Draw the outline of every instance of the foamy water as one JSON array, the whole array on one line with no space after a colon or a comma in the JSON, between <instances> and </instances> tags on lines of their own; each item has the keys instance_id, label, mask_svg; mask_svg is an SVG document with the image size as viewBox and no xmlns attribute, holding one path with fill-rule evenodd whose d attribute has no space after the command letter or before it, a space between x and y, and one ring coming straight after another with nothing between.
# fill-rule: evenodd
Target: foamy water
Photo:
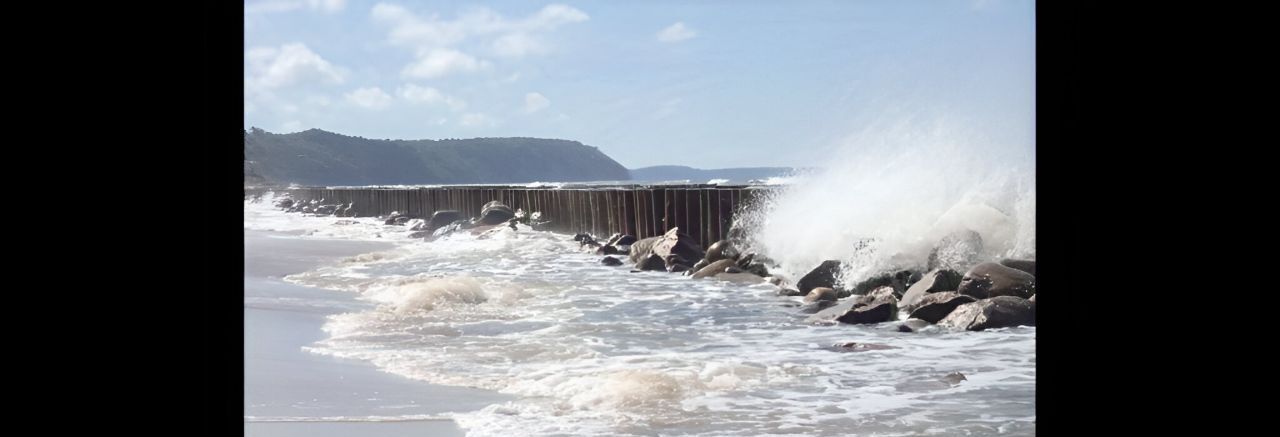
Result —
<instances>
[{"instance_id":1,"label":"foamy water","mask_svg":"<svg viewBox=\"0 0 1280 437\"><path fill-rule=\"evenodd\" d=\"M897 333L897 324L818 326L805 324L798 297L780 297L772 284L747 285L654 272L629 273L629 267L603 267L599 256L582 253L569 235L500 228L484 237L457 235L433 242L407 238L408 229L367 218L340 225L337 217L308 217L276 211L269 200L245 203L245 228L296 232L300 237L395 241L395 249L353 256L314 270L285 278L292 283L352 292L372 306L330 316L323 327L329 337L306 348L316 354L364 360L385 371L426 382L489 389L518 396L518 400L449 416L474 436L541 435L1033 435L1035 431L1035 327L1024 327L978 332L948 332L932 326L919 333ZM858 352L833 352L825 347L849 341L884 344L893 348ZM962 372L968 379L954 386L939 379L952 372Z\"/></svg>"}]
</instances>

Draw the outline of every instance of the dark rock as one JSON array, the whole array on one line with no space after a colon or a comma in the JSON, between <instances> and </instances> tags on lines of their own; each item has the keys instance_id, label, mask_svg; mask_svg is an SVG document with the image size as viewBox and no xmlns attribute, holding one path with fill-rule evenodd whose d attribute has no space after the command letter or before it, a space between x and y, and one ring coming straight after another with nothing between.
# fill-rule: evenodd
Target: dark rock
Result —
<instances>
[{"instance_id":1,"label":"dark rock","mask_svg":"<svg viewBox=\"0 0 1280 437\"><path fill-rule=\"evenodd\" d=\"M691 269L695 273L710 264L710 262L709 262L704 258L693 265Z\"/></svg>"},{"instance_id":2,"label":"dark rock","mask_svg":"<svg viewBox=\"0 0 1280 437\"><path fill-rule=\"evenodd\" d=\"M332 223L335 225L350 225L358 223L357 221L353 220L339 220Z\"/></svg>"},{"instance_id":3,"label":"dark rock","mask_svg":"<svg viewBox=\"0 0 1280 437\"><path fill-rule=\"evenodd\" d=\"M737 259L740 255L729 241L721 240L714 243L707 249L705 259L709 262L714 262L723 259Z\"/></svg>"},{"instance_id":4,"label":"dark rock","mask_svg":"<svg viewBox=\"0 0 1280 437\"><path fill-rule=\"evenodd\" d=\"M809 303L824 301L835 302L837 298L836 290L828 287L818 287L811 290L804 298L804 302Z\"/></svg>"},{"instance_id":5,"label":"dark rock","mask_svg":"<svg viewBox=\"0 0 1280 437\"><path fill-rule=\"evenodd\" d=\"M908 270L904 270L896 272L886 272L858 282L849 288L849 293L857 295L866 294L873 290L886 286L892 287L896 295L900 297L904 294L907 288L907 281L911 278L912 272Z\"/></svg>"},{"instance_id":6,"label":"dark rock","mask_svg":"<svg viewBox=\"0 0 1280 437\"><path fill-rule=\"evenodd\" d=\"M501 224L506 222L514 217L515 213L510 207L503 203L495 200L485 204L482 208L480 219L480 223L492 225L497 224Z\"/></svg>"},{"instance_id":7,"label":"dark rock","mask_svg":"<svg viewBox=\"0 0 1280 437\"><path fill-rule=\"evenodd\" d=\"M637 241L636 237L632 235L626 234L616 234L615 236L611 237L607 243L607 245L620 246L625 246L633 244Z\"/></svg>"},{"instance_id":8,"label":"dark rock","mask_svg":"<svg viewBox=\"0 0 1280 437\"><path fill-rule=\"evenodd\" d=\"M862 304L869 304L880 301L890 301L896 304L898 303L897 295L895 294L895 290L890 286L882 286L864 295L857 298L857 301Z\"/></svg>"},{"instance_id":9,"label":"dark rock","mask_svg":"<svg viewBox=\"0 0 1280 437\"><path fill-rule=\"evenodd\" d=\"M694 238L688 235L680 232L678 226L668 231L653 244L651 251L664 259L672 255L677 255L686 260L701 260L704 256L704 251ZM691 264L697 261L688 261Z\"/></svg>"},{"instance_id":10,"label":"dark rock","mask_svg":"<svg viewBox=\"0 0 1280 437\"><path fill-rule=\"evenodd\" d=\"M392 225L403 224L404 222L397 223L397 221L404 217L406 222L409 218L405 216L398 212L392 212L386 219L384 222L385 225Z\"/></svg>"},{"instance_id":11,"label":"dark rock","mask_svg":"<svg viewBox=\"0 0 1280 437\"><path fill-rule=\"evenodd\" d=\"M901 305L904 310L909 311L914 310L920 299L928 294L946 291L952 291L956 290L959 284L961 277L959 273L953 270L945 269L941 269L931 271L924 275L921 279L910 286L903 295L901 299Z\"/></svg>"},{"instance_id":12,"label":"dark rock","mask_svg":"<svg viewBox=\"0 0 1280 437\"><path fill-rule=\"evenodd\" d=\"M1028 273L1034 276L1036 273L1036 261L1032 260L1002 259L999 263L1004 266L1023 271Z\"/></svg>"},{"instance_id":13,"label":"dark rock","mask_svg":"<svg viewBox=\"0 0 1280 437\"><path fill-rule=\"evenodd\" d=\"M849 324L869 324L885 322L897 319L897 307L895 302L888 300L879 300L869 304L861 305L856 304L845 313L835 318L836 321Z\"/></svg>"},{"instance_id":14,"label":"dark rock","mask_svg":"<svg viewBox=\"0 0 1280 437\"><path fill-rule=\"evenodd\" d=\"M601 261L602 264L608 266L618 266L623 264L622 260L609 256L605 256Z\"/></svg>"},{"instance_id":15,"label":"dark rock","mask_svg":"<svg viewBox=\"0 0 1280 437\"><path fill-rule=\"evenodd\" d=\"M900 332L917 332L922 329L926 327L931 325L931 323L920 319L909 318L909 319L903 322L903 324L899 325L898 330Z\"/></svg>"},{"instance_id":16,"label":"dark rock","mask_svg":"<svg viewBox=\"0 0 1280 437\"><path fill-rule=\"evenodd\" d=\"M606 255L621 254L615 246L605 245L596 250L596 254L601 255Z\"/></svg>"},{"instance_id":17,"label":"dark rock","mask_svg":"<svg viewBox=\"0 0 1280 437\"><path fill-rule=\"evenodd\" d=\"M928 294L921 299L918 304L910 313L910 318L920 319L932 323L937 323L944 318L961 305L977 301L973 297L953 292L938 292Z\"/></svg>"},{"instance_id":18,"label":"dark rock","mask_svg":"<svg viewBox=\"0 0 1280 437\"><path fill-rule=\"evenodd\" d=\"M577 242L581 242L593 240L593 238L588 234L583 233L579 233L574 235L573 240Z\"/></svg>"},{"instance_id":19,"label":"dark rock","mask_svg":"<svg viewBox=\"0 0 1280 437\"><path fill-rule=\"evenodd\" d=\"M962 373L958 372L953 372L941 378L942 381L952 385L956 385L963 381L968 380Z\"/></svg>"},{"instance_id":20,"label":"dark rock","mask_svg":"<svg viewBox=\"0 0 1280 437\"><path fill-rule=\"evenodd\" d=\"M432 231L428 231L422 230L423 231L418 231L414 232L409 235L409 238L424 238L428 237L432 235Z\"/></svg>"},{"instance_id":21,"label":"dark rock","mask_svg":"<svg viewBox=\"0 0 1280 437\"><path fill-rule=\"evenodd\" d=\"M927 270L942 269L950 269L958 271L964 271L978 262L983 248L983 241L980 234L974 231L966 229L954 232L942 238L933 249L930 254L927 265Z\"/></svg>"},{"instance_id":22,"label":"dark rock","mask_svg":"<svg viewBox=\"0 0 1280 437\"><path fill-rule=\"evenodd\" d=\"M1000 296L961 305L937 324L955 329L960 329L972 331L1026 325L1035 326L1035 315L1033 306L1028 300L1013 296Z\"/></svg>"},{"instance_id":23,"label":"dark rock","mask_svg":"<svg viewBox=\"0 0 1280 437\"><path fill-rule=\"evenodd\" d=\"M711 263L695 272L692 276L695 279L699 279L715 275L723 272L728 268L735 265L735 261L728 259L724 259Z\"/></svg>"},{"instance_id":24,"label":"dark rock","mask_svg":"<svg viewBox=\"0 0 1280 437\"><path fill-rule=\"evenodd\" d=\"M803 293L807 293L814 288L821 287L835 288L835 282L840 269L840 262L835 260L827 260L802 277L797 284L797 289Z\"/></svg>"},{"instance_id":25,"label":"dark rock","mask_svg":"<svg viewBox=\"0 0 1280 437\"><path fill-rule=\"evenodd\" d=\"M316 209L316 214L321 215L331 215L337 211L338 205L322 205Z\"/></svg>"},{"instance_id":26,"label":"dark rock","mask_svg":"<svg viewBox=\"0 0 1280 437\"><path fill-rule=\"evenodd\" d=\"M425 230L433 231L440 228L448 225L459 220L463 220L464 218L463 214L459 211L455 210L441 210L433 212L431 217L424 226Z\"/></svg>"},{"instance_id":27,"label":"dark rock","mask_svg":"<svg viewBox=\"0 0 1280 437\"><path fill-rule=\"evenodd\" d=\"M873 350L895 349L895 347L882 344L851 342L841 343L832 345L826 349L838 352L857 352Z\"/></svg>"},{"instance_id":28,"label":"dark rock","mask_svg":"<svg viewBox=\"0 0 1280 437\"><path fill-rule=\"evenodd\" d=\"M992 262L986 262L973 267L963 277L956 291L980 299L1001 296L1015 296L1025 299L1035 294L1035 277L1029 273Z\"/></svg>"},{"instance_id":29,"label":"dark rock","mask_svg":"<svg viewBox=\"0 0 1280 437\"><path fill-rule=\"evenodd\" d=\"M743 273L743 270L736 265L731 265L726 268L723 272L724 273Z\"/></svg>"},{"instance_id":30,"label":"dark rock","mask_svg":"<svg viewBox=\"0 0 1280 437\"><path fill-rule=\"evenodd\" d=\"M675 273L688 271L692 268L684 264L677 263L671 264L667 266L667 271Z\"/></svg>"},{"instance_id":31,"label":"dark rock","mask_svg":"<svg viewBox=\"0 0 1280 437\"><path fill-rule=\"evenodd\" d=\"M637 264L637 269L644 271L665 271L665 263L661 256L652 253L642 258Z\"/></svg>"},{"instance_id":32,"label":"dark rock","mask_svg":"<svg viewBox=\"0 0 1280 437\"><path fill-rule=\"evenodd\" d=\"M290 198L284 198L276 201L275 206L282 209L288 209L294 205L294 200Z\"/></svg>"}]
</instances>

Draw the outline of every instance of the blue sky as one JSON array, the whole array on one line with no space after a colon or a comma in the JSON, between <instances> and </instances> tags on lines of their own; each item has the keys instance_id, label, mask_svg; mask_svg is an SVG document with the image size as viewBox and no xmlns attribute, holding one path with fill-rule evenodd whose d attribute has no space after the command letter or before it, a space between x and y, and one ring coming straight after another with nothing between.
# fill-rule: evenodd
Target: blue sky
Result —
<instances>
[{"instance_id":1,"label":"blue sky","mask_svg":"<svg viewBox=\"0 0 1280 437\"><path fill-rule=\"evenodd\" d=\"M1033 141L1034 83L1034 3L1029 1L578 1L402 1L269 0L245 2L245 124L280 133L316 128L369 138L420 139L523 136L577 140L596 147L629 168L666 164L711 168L754 166L818 166L860 123L925 110L977 117L1012 134L1013 141Z\"/></svg>"}]
</instances>

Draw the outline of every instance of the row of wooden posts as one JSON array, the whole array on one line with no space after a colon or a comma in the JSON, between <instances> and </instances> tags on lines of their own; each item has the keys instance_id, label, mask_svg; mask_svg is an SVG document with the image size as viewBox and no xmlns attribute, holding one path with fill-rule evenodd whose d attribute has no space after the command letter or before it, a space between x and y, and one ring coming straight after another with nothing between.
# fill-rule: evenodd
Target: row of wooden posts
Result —
<instances>
[{"instance_id":1,"label":"row of wooden posts","mask_svg":"<svg viewBox=\"0 0 1280 437\"><path fill-rule=\"evenodd\" d=\"M495 200L528 213L541 212L540 221L550 221L543 229L569 233L585 232L603 238L615 233L631 234L639 238L661 235L674 226L707 246L727 237L734 215L769 187L696 185L692 186L648 186L561 188L496 187L370 188L328 188L246 189L246 195L259 194L266 191L286 191L296 200L322 200L326 204L350 204L357 217L383 216L396 211L417 218L428 218L437 210L458 210L468 217L478 217L485 203Z\"/></svg>"}]
</instances>

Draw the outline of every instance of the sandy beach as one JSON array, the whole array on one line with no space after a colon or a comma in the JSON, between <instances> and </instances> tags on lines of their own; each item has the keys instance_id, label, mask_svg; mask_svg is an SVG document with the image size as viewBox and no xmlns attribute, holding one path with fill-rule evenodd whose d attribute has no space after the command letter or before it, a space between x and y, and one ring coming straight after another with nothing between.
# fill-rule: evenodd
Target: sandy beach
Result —
<instances>
[{"instance_id":1,"label":"sandy beach","mask_svg":"<svg viewBox=\"0 0 1280 437\"><path fill-rule=\"evenodd\" d=\"M352 241L302 240L283 233L245 230L245 381L245 436L281 436L398 435L462 436L462 430L442 413L470 411L510 398L504 395L481 390L434 385L383 372L368 362L316 355L303 348L327 336L321 329L327 316L372 307L349 293L295 285L282 281L283 277L349 256L390 248L390 243Z\"/></svg>"}]
</instances>

